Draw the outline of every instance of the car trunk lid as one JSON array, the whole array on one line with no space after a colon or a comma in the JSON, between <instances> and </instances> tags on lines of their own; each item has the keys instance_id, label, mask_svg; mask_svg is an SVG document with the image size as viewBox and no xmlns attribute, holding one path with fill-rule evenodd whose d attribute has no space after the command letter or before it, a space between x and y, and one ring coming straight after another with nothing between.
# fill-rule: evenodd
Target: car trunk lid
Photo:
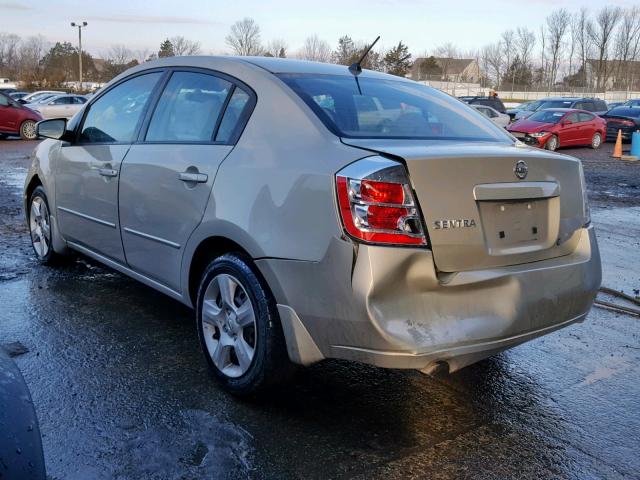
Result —
<instances>
[{"instance_id":1,"label":"car trunk lid","mask_svg":"<svg viewBox=\"0 0 640 480\"><path fill-rule=\"evenodd\" d=\"M441 271L452 272L525 263L566 255L574 250L579 239L579 231L584 223L584 210L579 160L567 156L506 144L433 141L343 139L344 143L401 159L405 162L424 217L436 265Z\"/></svg>"}]
</instances>

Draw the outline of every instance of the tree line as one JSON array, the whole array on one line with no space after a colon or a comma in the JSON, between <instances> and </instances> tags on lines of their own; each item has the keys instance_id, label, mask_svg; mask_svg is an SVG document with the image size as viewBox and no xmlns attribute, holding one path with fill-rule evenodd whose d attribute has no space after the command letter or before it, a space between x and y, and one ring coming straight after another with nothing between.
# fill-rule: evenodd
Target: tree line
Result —
<instances>
[{"instance_id":1,"label":"tree line","mask_svg":"<svg viewBox=\"0 0 640 480\"><path fill-rule=\"evenodd\" d=\"M640 86L640 57L640 6L625 8L608 5L595 12L583 8L574 13L562 8L551 12L537 30L522 26L505 30L497 41L475 50L463 51L450 41L415 56L421 58L414 71L419 79L450 79L449 66L456 59L473 59L479 66L483 86L504 89L521 89L588 88L601 91L611 84L614 89L634 89ZM14 34L0 33L0 76L21 80L27 84L58 85L78 78L78 49L67 42L57 42L51 47L41 35L22 39ZM307 37L299 50L291 51L285 39L275 38L264 42L260 27L254 19L244 18L231 26L225 42L231 54L244 56L251 55L295 58L348 65L358 60L371 41L355 40L349 35L341 36L334 47L315 33ZM122 45L114 45L98 59L83 51L83 76L88 81L106 82L131 66L159 57L203 54L200 42L177 36L162 40L157 51L144 50L136 51ZM374 49L364 58L363 67L405 77L411 70L415 60L406 44L401 41L389 49Z\"/></svg>"}]
</instances>

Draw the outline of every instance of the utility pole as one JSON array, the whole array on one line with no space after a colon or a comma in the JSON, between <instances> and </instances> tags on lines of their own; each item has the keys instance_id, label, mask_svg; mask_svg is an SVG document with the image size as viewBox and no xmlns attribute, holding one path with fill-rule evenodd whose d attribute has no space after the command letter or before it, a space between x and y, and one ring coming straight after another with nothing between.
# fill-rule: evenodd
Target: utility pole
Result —
<instances>
[{"instance_id":1,"label":"utility pole","mask_svg":"<svg viewBox=\"0 0 640 480\"><path fill-rule=\"evenodd\" d=\"M70 26L78 28L79 42L79 86L81 92L83 89L83 81L82 58L82 28L87 26L89 24L85 21L81 22L71 22Z\"/></svg>"}]
</instances>

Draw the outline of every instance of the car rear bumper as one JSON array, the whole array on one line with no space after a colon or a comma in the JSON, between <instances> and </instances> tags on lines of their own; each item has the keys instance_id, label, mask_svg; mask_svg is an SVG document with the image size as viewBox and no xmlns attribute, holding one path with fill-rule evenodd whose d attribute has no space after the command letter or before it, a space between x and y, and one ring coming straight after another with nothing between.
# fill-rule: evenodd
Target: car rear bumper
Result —
<instances>
[{"instance_id":1,"label":"car rear bumper","mask_svg":"<svg viewBox=\"0 0 640 480\"><path fill-rule=\"evenodd\" d=\"M287 343L295 346L292 359L299 363L308 364L326 357L348 359L390 368L410 368L431 371L443 362L453 371L523 342L584 319L591 307L601 281L600 259L593 226L582 230L578 247L569 255L527 264L442 275L436 271L431 251L419 249L379 247L360 245L355 248L348 242L336 240L321 262L306 262L275 259L258 260L259 267L272 287L282 314L286 312L283 322Z\"/></svg>"}]
</instances>

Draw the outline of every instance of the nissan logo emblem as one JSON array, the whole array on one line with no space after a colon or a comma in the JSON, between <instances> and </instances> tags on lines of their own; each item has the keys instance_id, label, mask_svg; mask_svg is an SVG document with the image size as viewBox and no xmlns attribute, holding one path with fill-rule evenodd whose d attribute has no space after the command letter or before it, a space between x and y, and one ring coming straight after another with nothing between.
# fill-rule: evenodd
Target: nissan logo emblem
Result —
<instances>
[{"instance_id":1,"label":"nissan logo emblem","mask_svg":"<svg viewBox=\"0 0 640 480\"><path fill-rule=\"evenodd\" d=\"M528 167L525 161L524 160L521 160L517 161L514 168L514 172L517 178L522 179L526 178L526 177L528 173Z\"/></svg>"}]
</instances>

